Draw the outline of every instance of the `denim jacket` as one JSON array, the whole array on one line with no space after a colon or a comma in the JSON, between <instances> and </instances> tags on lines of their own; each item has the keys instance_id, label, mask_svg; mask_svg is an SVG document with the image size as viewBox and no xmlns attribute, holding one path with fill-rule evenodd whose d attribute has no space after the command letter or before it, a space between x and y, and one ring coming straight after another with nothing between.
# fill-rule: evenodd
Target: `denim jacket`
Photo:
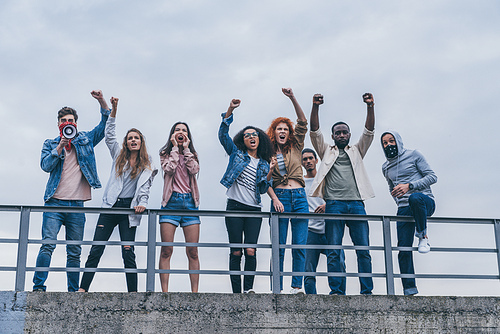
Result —
<instances>
[{"instance_id":1,"label":"denim jacket","mask_svg":"<svg viewBox=\"0 0 500 334\"><path fill-rule=\"evenodd\" d=\"M105 110L101 108L101 121L94 129L88 132L78 132L78 135L71 141L71 145L74 145L76 151L78 163L83 174L92 188L100 188L101 184L98 177L94 152L94 148L104 137L105 124L111 111ZM43 171L50 173L49 179L47 183L44 198L46 203L54 194L59 184L61 177L65 155L64 150L59 155L56 149L60 141L60 137L53 139L48 139L44 142L41 154L41 160L40 164Z\"/></svg>"},{"instance_id":2,"label":"denim jacket","mask_svg":"<svg viewBox=\"0 0 500 334\"><path fill-rule=\"evenodd\" d=\"M225 112L221 115L223 119L220 126L218 136L220 142L229 156L229 162L225 173L220 183L227 188L230 188L231 186L248 164L250 163L251 159L247 152L240 151L230 137L228 133L229 129L229 125L233 122L233 115L225 119ZM260 194L266 193L271 183L267 178L270 167L268 162L262 159L259 159L256 174L256 187L255 198L258 204L262 203Z\"/></svg>"}]
</instances>

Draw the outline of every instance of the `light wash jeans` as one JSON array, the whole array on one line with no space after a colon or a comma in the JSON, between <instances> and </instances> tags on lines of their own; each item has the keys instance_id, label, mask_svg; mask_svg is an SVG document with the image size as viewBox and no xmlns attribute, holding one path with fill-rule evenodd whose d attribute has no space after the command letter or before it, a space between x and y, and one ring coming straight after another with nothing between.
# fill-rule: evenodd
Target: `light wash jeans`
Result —
<instances>
[{"instance_id":1,"label":"light wash jeans","mask_svg":"<svg viewBox=\"0 0 500 334\"><path fill-rule=\"evenodd\" d=\"M42 240L57 240L57 236L62 225L65 225L66 233L66 240L75 240L82 241L84 232L85 218L84 213L68 213L44 212L42 226ZM43 244L40 248L36 262L36 267L50 267L51 257L56 245L54 244ZM81 245L66 245L67 259L66 267L80 267ZM83 201L75 200L60 200L52 198L45 203L45 206L78 207L83 207ZM36 271L33 278L34 290L40 289L46 291L45 282L48 276L48 272L44 271ZM79 286L79 272L67 272L67 283L69 292L77 291Z\"/></svg>"}]
</instances>

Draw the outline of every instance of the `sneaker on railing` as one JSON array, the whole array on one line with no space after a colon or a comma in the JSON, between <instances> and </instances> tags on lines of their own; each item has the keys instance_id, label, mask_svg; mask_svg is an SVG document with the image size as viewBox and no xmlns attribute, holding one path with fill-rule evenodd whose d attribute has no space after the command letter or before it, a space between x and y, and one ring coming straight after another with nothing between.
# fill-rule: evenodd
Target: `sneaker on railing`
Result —
<instances>
[{"instance_id":1,"label":"sneaker on railing","mask_svg":"<svg viewBox=\"0 0 500 334\"><path fill-rule=\"evenodd\" d=\"M429 252L430 250L430 246L429 241L427 237L423 237L425 238L419 238L418 251L420 253L424 254Z\"/></svg>"},{"instance_id":2,"label":"sneaker on railing","mask_svg":"<svg viewBox=\"0 0 500 334\"><path fill-rule=\"evenodd\" d=\"M255 290L254 289L251 289L244 291L244 294L255 294Z\"/></svg>"}]
</instances>

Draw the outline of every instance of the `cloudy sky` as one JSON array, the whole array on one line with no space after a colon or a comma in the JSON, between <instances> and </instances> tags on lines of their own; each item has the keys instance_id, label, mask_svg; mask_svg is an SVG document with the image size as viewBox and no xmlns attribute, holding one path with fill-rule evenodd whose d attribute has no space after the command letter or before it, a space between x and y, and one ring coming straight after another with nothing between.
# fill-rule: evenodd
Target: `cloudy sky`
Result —
<instances>
[{"instance_id":1,"label":"cloudy sky","mask_svg":"<svg viewBox=\"0 0 500 334\"><path fill-rule=\"evenodd\" d=\"M376 104L376 139L364 160L377 197L366 202L367 213L393 215L397 211L381 172L381 165L385 160L378 139L385 129L399 130L406 147L420 149L439 177L433 188L437 203L435 216L500 218L498 188L498 93L500 73L500 4L497 0L471 1L443 0L412 2L390 1L209 1L205 0L128 2L107 0L63 1L5 0L0 3L0 116L2 121L5 154L0 161L0 203L14 205L41 205L48 175L38 167L43 140L58 136L56 112L63 106L69 105L79 111L79 130L90 130L99 120L98 103L89 95L92 89L101 89L108 100L112 95L120 98L117 120L119 138L131 127L137 127L146 135L148 147L158 165L157 151L167 140L168 132L175 121L182 120L189 122L202 167L199 176L202 209L224 209L226 191L219 183L228 160L216 137L221 115L232 98L241 98L242 104L236 112L231 134L248 124L266 129L273 118L280 116L295 118L291 103L281 92L281 87L292 87L308 117L313 93L323 93L326 99L319 118L324 130L340 119L351 125L354 141L361 133L367 111L361 97L364 92L373 92ZM417 273L498 274L495 254L431 253L426 256L415 254ZM492 226L444 225L430 224L429 235L433 247L495 247ZM417 282L422 295L500 295L499 281L421 280ZM223 219L204 218L199 239L203 242L228 242ZM199 249L202 269L227 269L227 253L224 249ZM126 291L124 275L99 273L90 289L97 291ZM3 212L0 227L0 237L17 238L19 215ZM201 292L230 292L229 280L203 275L200 285ZM111 161L106 145L96 146L99 175L103 184L108 180ZM0 244L0 266L15 266L16 246ZM122 267L119 248L106 249L101 265ZM51 273L47 282L49 291L65 291L65 274ZM162 180L157 177L151 193L150 208L160 207ZM171 284L171 291L189 291L187 275L174 275ZM14 289L14 274L0 272L0 290ZM41 215L33 214L29 237L40 238ZM187 262L181 247L173 255L173 268L187 268ZM379 223L370 224L372 245L380 245L382 241ZM54 253L53 266L65 266L65 249L59 245ZM97 216L88 215L84 239L91 240ZM259 249L258 270L268 270L269 252ZM383 258L381 252L372 252L375 272L383 272ZM268 278L258 277L255 284L258 292L268 292ZM34 266L39 245L30 245L27 265ZM87 206L99 207L103 189L98 189ZM347 271L356 272L355 255L347 252ZM349 279L347 293L359 293L358 279ZM374 293L385 294L385 281L376 278ZM269 242L269 226L264 222L259 242ZM138 266L144 269L145 251L138 248ZM137 240L145 240L146 228L144 223L138 230ZM326 281L319 279L319 292L327 293ZM140 274L139 290L145 290L144 277ZM28 273L26 289L31 289L32 274ZM83 247L82 266L89 250ZM269 201L266 197L263 210L269 210ZM401 293L401 285L398 279L395 292ZM184 240L179 230L175 240Z\"/></svg>"}]
</instances>

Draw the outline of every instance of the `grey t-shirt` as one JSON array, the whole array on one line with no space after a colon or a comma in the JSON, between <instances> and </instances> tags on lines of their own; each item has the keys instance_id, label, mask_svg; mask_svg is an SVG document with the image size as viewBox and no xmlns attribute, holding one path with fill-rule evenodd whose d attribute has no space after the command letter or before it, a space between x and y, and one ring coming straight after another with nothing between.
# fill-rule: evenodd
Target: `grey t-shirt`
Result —
<instances>
[{"instance_id":1,"label":"grey t-shirt","mask_svg":"<svg viewBox=\"0 0 500 334\"><path fill-rule=\"evenodd\" d=\"M118 198L133 198L135 195L136 190L139 178L138 174L133 180L131 177L131 170L132 169L128 168L126 169L125 169L122 175L123 179L123 186L122 190L118 196Z\"/></svg>"},{"instance_id":2,"label":"grey t-shirt","mask_svg":"<svg viewBox=\"0 0 500 334\"><path fill-rule=\"evenodd\" d=\"M356 182L351 162L347 153L343 149L339 149L339 155L332 167L325 177L325 194L324 198L328 200L361 200L361 198Z\"/></svg>"}]
</instances>

